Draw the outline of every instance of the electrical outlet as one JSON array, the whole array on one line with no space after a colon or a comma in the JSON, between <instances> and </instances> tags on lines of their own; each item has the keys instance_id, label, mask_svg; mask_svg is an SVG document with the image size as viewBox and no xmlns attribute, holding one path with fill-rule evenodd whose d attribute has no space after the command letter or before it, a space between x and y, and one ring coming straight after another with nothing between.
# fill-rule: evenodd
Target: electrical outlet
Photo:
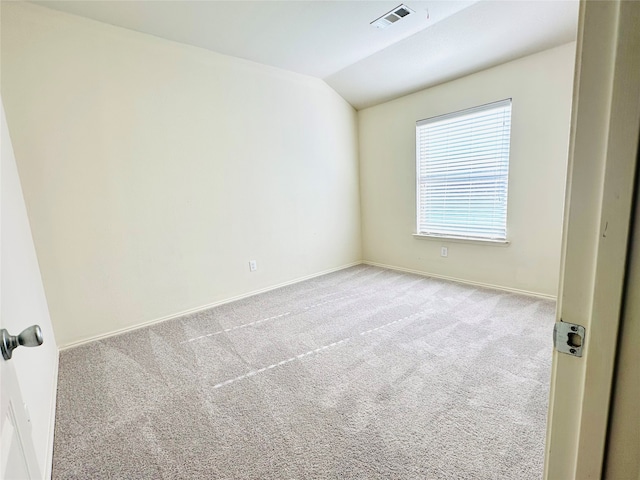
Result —
<instances>
[{"instance_id":1,"label":"electrical outlet","mask_svg":"<svg viewBox=\"0 0 640 480\"><path fill-rule=\"evenodd\" d=\"M257 271L257 261L253 260L252 259L249 263L250 271L253 272Z\"/></svg>"},{"instance_id":2,"label":"electrical outlet","mask_svg":"<svg viewBox=\"0 0 640 480\"><path fill-rule=\"evenodd\" d=\"M447 257L448 255L448 247L443 247L445 246L441 247L441 257Z\"/></svg>"}]
</instances>

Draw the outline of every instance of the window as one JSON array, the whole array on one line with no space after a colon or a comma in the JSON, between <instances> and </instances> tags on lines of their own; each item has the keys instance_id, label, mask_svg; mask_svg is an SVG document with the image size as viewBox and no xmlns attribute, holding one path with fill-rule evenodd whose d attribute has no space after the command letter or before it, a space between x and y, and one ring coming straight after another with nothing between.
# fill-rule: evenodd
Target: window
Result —
<instances>
[{"instance_id":1,"label":"window","mask_svg":"<svg viewBox=\"0 0 640 480\"><path fill-rule=\"evenodd\" d=\"M416 122L417 194L417 235L467 239L506 241L506 227L511 111L511 98L502 101Z\"/></svg>"}]
</instances>

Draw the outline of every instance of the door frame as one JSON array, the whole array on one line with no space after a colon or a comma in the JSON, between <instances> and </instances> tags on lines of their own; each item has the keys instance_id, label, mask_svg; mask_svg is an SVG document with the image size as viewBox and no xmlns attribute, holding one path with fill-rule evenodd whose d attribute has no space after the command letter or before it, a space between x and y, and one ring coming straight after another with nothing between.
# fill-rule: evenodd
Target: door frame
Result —
<instances>
[{"instance_id":1,"label":"door frame","mask_svg":"<svg viewBox=\"0 0 640 480\"><path fill-rule=\"evenodd\" d=\"M640 396L640 351L637 347L637 342L640 337L640 296L633 292L640 292L640 173L637 168L633 223L629 249L629 256L621 321L619 329L618 346L612 391L610 414L603 471L603 478L629 478L640 479L640 411L637 407L637 400ZM640 147L637 154L640 163ZM640 146L640 132L638 142Z\"/></svg>"},{"instance_id":2,"label":"door frame","mask_svg":"<svg viewBox=\"0 0 640 480\"><path fill-rule=\"evenodd\" d=\"M579 22L563 240L557 319L586 326L584 356L580 358L554 352L552 371L544 475L545 479L600 479L602 474L626 268L640 125L640 53L640 3L621 1L581 1Z\"/></svg>"}]
</instances>

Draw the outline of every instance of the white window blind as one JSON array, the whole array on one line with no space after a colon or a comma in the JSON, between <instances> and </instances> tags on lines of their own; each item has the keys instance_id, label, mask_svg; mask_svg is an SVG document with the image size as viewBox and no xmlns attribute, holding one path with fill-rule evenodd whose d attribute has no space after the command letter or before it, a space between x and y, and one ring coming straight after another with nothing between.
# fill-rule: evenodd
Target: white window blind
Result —
<instances>
[{"instance_id":1,"label":"white window blind","mask_svg":"<svg viewBox=\"0 0 640 480\"><path fill-rule=\"evenodd\" d=\"M416 122L417 182L417 233L424 235L490 240L506 240L506 227L511 113L511 98L502 101Z\"/></svg>"}]
</instances>

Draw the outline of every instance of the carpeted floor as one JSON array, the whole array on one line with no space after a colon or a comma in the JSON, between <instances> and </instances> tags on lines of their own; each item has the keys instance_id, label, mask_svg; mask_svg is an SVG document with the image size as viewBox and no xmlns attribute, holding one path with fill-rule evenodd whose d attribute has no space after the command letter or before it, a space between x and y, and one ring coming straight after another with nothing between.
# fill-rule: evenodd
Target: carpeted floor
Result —
<instances>
[{"instance_id":1,"label":"carpeted floor","mask_svg":"<svg viewBox=\"0 0 640 480\"><path fill-rule=\"evenodd\" d=\"M53 475L55 479L541 479L555 302L365 266L358 266L237 302L66 351L61 354Z\"/></svg>"}]
</instances>

